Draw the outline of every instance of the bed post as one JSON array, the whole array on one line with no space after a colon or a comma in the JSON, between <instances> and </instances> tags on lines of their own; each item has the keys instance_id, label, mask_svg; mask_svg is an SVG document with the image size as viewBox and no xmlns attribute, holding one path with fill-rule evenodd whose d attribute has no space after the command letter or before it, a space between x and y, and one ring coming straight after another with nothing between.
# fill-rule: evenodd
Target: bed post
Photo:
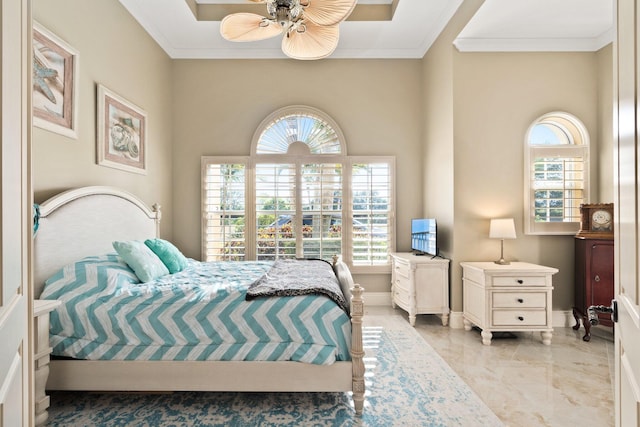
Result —
<instances>
[{"instance_id":1,"label":"bed post","mask_svg":"<svg viewBox=\"0 0 640 427\"><path fill-rule=\"evenodd\" d=\"M155 234L156 238L160 238L160 223L162 215L161 209L161 205L157 203L156 203L152 205L152 209L155 214L155 229L156 227Z\"/></svg>"},{"instance_id":2,"label":"bed post","mask_svg":"<svg viewBox=\"0 0 640 427\"><path fill-rule=\"evenodd\" d=\"M365 390L364 375L365 371L363 359L365 353L363 349L362 321L364 313L364 302L362 296L364 289L358 283L351 289L352 295L351 315L352 331L351 357L352 359L352 382L353 400L356 414L360 415L363 411Z\"/></svg>"}]
</instances>

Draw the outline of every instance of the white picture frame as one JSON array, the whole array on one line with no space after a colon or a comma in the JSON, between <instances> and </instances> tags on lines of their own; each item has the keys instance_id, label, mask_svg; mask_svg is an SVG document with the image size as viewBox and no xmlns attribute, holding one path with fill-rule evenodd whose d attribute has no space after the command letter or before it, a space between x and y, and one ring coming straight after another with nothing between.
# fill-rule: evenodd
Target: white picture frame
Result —
<instances>
[{"instance_id":1,"label":"white picture frame","mask_svg":"<svg viewBox=\"0 0 640 427\"><path fill-rule=\"evenodd\" d=\"M40 128L72 138L77 139L77 110L79 67L79 55L77 51L57 36L35 21L33 27L33 84L32 91L33 113L33 124Z\"/></svg>"},{"instance_id":2,"label":"white picture frame","mask_svg":"<svg viewBox=\"0 0 640 427\"><path fill-rule=\"evenodd\" d=\"M147 145L146 141L147 125L147 115L144 110L102 85L98 83L97 88L97 164L140 174L146 174Z\"/></svg>"}]
</instances>

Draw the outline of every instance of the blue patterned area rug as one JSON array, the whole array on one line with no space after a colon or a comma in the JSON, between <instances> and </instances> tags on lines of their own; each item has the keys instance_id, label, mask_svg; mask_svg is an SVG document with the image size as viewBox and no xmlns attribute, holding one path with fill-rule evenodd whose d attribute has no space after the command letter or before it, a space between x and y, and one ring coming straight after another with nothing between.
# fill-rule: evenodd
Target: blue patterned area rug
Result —
<instances>
[{"instance_id":1,"label":"blue patterned area rug","mask_svg":"<svg viewBox=\"0 0 640 427\"><path fill-rule=\"evenodd\" d=\"M364 413L361 417L355 415L349 393L251 393L199 392L149 393L113 393L51 392L51 404L47 426L236 426L240 427L269 426L443 426L486 427L503 425L496 416L404 319L393 321L400 316L391 316L382 321L383 326L365 326L364 337L367 392Z\"/></svg>"}]
</instances>

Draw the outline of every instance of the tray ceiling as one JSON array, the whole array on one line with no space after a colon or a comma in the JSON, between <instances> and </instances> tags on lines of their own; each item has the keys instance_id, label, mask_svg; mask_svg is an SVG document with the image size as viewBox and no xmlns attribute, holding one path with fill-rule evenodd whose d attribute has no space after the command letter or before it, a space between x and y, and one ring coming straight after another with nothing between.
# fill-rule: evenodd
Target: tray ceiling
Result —
<instances>
[{"instance_id":1,"label":"tray ceiling","mask_svg":"<svg viewBox=\"0 0 640 427\"><path fill-rule=\"evenodd\" d=\"M613 19L613 0L486 0L453 44L461 51L595 51L611 42L614 34ZM220 20L229 13L247 11L263 14L267 11L264 5L243 0L118 0L172 58L243 59L286 58L280 47L280 38L256 42L236 43L224 40L219 33ZM340 24L340 43L331 58L422 58L462 3L462 0L359 0L357 7L347 21Z\"/></svg>"}]
</instances>

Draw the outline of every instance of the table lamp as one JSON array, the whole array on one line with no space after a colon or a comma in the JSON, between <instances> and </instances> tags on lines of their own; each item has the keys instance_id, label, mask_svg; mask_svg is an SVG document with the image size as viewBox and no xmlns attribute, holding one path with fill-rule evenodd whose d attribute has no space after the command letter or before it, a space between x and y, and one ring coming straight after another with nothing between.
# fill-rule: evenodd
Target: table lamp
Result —
<instances>
[{"instance_id":1,"label":"table lamp","mask_svg":"<svg viewBox=\"0 0 640 427\"><path fill-rule=\"evenodd\" d=\"M513 218L508 218L504 219L491 219L490 226L489 237L496 239L501 239L501 252L500 259L494 262L497 264L504 265L509 265L510 263L504 259L503 251L504 239L516 239L516 234L514 220Z\"/></svg>"}]
</instances>

